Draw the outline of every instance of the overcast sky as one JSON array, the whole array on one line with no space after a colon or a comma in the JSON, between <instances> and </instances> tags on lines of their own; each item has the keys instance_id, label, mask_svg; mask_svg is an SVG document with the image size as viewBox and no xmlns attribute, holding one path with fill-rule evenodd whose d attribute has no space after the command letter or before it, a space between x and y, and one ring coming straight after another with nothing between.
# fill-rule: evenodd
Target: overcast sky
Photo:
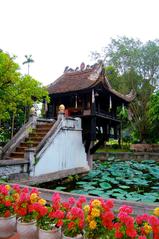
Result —
<instances>
[{"instance_id":1,"label":"overcast sky","mask_svg":"<svg viewBox=\"0 0 159 239\"><path fill-rule=\"evenodd\" d=\"M17 55L17 61L20 65L24 74L27 73L27 66L22 64L25 60L24 54L31 55L35 62L30 66L30 74L45 85L54 81L62 74L66 65L75 68L80 65L83 60L86 64L90 63L89 53L96 50L99 51L110 42L110 38L124 35L129 37L138 38L143 41L152 40L159 38L159 0L0 0L0 48L9 53Z\"/></svg>"}]
</instances>

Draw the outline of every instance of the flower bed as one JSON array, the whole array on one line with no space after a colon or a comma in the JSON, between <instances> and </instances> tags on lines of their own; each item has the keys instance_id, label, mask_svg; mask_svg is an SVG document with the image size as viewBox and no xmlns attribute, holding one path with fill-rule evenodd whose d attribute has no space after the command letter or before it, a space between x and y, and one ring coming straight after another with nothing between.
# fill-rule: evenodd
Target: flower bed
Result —
<instances>
[{"instance_id":1,"label":"flower bed","mask_svg":"<svg viewBox=\"0 0 159 239\"><path fill-rule=\"evenodd\" d=\"M92 239L97 238L109 239L118 238L127 239L125 238L143 239L150 238L159 239L159 206L150 214L136 215L138 216L133 215L133 211L132 207L125 205L121 206L118 211L114 211L114 205L113 200L105 200L101 198L92 199L88 204L85 197L81 195L76 201L72 196L66 201L62 201L58 193L54 193L52 199L52 203L47 203L44 199L40 197L40 194L37 189L33 189L30 191L26 188L20 189L19 185L14 185L11 187L8 185L0 185L0 217L8 217L15 214L22 219L23 222L30 222L36 219L37 226L43 230L51 232L53 234L57 228L61 228L62 234L68 237L75 237L81 233L86 238Z\"/></svg>"}]
</instances>

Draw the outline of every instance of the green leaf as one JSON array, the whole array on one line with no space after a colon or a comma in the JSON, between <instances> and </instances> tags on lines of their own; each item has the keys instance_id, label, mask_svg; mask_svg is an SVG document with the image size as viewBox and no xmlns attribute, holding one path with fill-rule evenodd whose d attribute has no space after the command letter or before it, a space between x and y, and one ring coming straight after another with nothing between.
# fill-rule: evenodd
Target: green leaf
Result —
<instances>
[{"instance_id":1,"label":"green leaf","mask_svg":"<svg viewBox=\"0 0 159 239\"><path fill-rule=\"evenodd\" d=\"M103 183L100 183L100 187L104 189L108 189L112 187L109 183L105 182L101 182Z\"/></svg>"}]
</instances>

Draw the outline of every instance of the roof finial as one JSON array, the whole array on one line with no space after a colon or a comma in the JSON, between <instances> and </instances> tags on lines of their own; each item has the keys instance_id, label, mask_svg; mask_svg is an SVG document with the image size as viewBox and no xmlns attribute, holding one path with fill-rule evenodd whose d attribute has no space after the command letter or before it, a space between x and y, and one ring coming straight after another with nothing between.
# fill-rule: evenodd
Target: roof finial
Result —
<instances>
[{"instance_id":1,"label":"roof finial","mask_svg":"<svg viewBox=\"0 0 159 239\"><path fill-rule=\"evenodd\" d=\"M83 61L80 66L80 70L83 71L85 67L85 63Z\"/></svg>"}]
</instances>

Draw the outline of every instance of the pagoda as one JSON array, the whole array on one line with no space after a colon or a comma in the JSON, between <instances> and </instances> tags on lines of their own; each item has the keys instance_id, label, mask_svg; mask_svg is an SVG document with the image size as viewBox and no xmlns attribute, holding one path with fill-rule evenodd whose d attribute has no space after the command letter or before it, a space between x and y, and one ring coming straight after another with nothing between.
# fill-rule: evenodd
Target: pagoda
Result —
<instances>
[{"instance_id":1,"label":"pagoda","mask_svg":"<svg viewBox=\"0 0 159 239\"><path fill-rule=\"evenodd\" d=\"M46 113L47 118L57 118L58 111L59 105L63 104L65 107L65 117L80 117L82 122L82 134L83 142L85 146L86 153L90 152L92 154L106 141L107 141L111 138L118 139L120 144L121 132L121 122L117 116L117 108L120 106L127 107L130 102L134 99L135 96L132 90L127 96L122 94L113 89L108 80L105 74L104 68L102 64L95 64L92 66L87 65L86 68L83 62L80 67L75 70L71 68L67 67L62 75L56 80L48 86L48 90L50 98L50 102L48 105L47 115Z\"/></svg>"}]
</instances>

